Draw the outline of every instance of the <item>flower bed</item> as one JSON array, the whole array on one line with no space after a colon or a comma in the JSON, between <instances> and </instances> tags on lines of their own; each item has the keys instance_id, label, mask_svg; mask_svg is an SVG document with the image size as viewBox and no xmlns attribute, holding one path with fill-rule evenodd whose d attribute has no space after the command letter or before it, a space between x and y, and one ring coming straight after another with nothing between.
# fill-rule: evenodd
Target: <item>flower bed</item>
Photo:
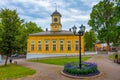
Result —
<instances>
[{"instance_id":1,"label":"flower bed","mask_svg":"<svg viewBox=\"0 0 120 80\"><path fill-rule=\"evenodd\" d=\"M97 68L97 64L89 62L84 62L82 63L82 67L80 70L79 67L78 63L72 63L74 62L65 64L63 72L70 75L77 76L91 76L96 75L100 73Z\"/></svg>"}]
</instances>

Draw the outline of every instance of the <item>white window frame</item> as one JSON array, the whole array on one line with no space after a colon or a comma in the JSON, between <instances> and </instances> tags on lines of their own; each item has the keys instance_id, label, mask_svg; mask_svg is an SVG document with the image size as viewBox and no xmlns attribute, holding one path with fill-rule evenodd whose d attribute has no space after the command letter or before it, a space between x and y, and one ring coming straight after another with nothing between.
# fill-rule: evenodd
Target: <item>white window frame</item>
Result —
<instances>
[{"instance_id":1,"label":"white window frame","mask_svg":"<svg viewBox=\"0 0 120 80\"><path fill-rule=\"evenodd\" d=\"M38 50L41 51L42 49L42 45L40 44L42 44L41 40L38 40ZM40 43L39 44L39 42L40 42Z\"/></svg>"},{"instance_id":2,"label":"white window frame","mask_svg":"<svg viewBox=\"0 0 120 80\"><path fill-rule=\"evenodd\" d=\"M45 50L48 51L49 51L49 40L45 40Z\"/></svg>"},{"instance_id":3,"label":"white window frame","mask_svg":"<svg viewBox=\"0 0 120 80\"><path fill-rule=\"evenodd\" d=\"M64 49L64 40L61 40L60 41L60 51L63 51ZM62 44L61 42L62 41Z\"/></svg>"},{"instance_id":4,"label":"white window frame","mask_svg":"<svg viewBox=\"0 0 120 80\"><path fill-rule=\"evenodd\" d=\"M67 50L70 51L71 51L71 41L69 39L67 42Z\"/></svg>"},{"instance_id":5,"label":"white window frame","mask_svg":"<svg viewBox=\"0 0 120 80\"><path fill-rule=\"evenodd\" d=\"M31 51L34 51L35 47L34 49L35 45L35 41L33 40L31 40Z\"/></svg>"},{"instance_id":6,"label":"white window frame","mask_svg":"<svg viewBox=\"0 0 120 80\"><path fill-rule=\"evenodd\" d=\"M55 51L56 51L56 40L53 40L52 43L52 50Z\"/></svg>"},{"instance_id":7,"label":"white window frame","mask_svg":"<svg viewBox=\"0 0 120 80\"><path fill-rule=\"evenodd\" d=\"M78 51L79 49L79 41L77 41L79 40L75 41L75 50Z\"/></svg>"}]
</instances>

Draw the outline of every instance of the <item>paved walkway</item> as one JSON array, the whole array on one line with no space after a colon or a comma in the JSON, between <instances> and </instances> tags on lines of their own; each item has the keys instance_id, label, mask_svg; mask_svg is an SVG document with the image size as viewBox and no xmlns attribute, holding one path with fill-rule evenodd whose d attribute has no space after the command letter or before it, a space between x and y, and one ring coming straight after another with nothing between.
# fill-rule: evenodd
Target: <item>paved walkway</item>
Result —
<instances>
[{"instance_id":1,"label":"paved walkway","mask_svg":"<svg viewBox=\"0 0 120 80\"><path fill-rule=\"evenodd\" d=\"M96 78L82 79L74 79L66 77L62 75L61 75L60 71L63 70L63 66L52 65L40 63L28 62L24 60L22 60L18 62L19 64L20 65L31 68L36 70L37 72L35 75L31 76L29 76L17 79L15 80L120 80L120 65L115 63L107 58L108 57L104 55L100 56L102 55L97 55L93 56L90 60L87 61L92 62L93 62L97 63L100 71L102 71L102 75Z\"/></svg>"}]
</instances>

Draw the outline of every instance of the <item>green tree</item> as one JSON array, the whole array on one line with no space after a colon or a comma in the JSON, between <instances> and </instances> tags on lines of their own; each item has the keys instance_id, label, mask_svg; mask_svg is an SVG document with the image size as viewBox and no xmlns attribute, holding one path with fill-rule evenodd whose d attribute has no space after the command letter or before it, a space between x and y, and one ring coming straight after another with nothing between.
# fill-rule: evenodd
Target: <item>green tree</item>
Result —
<instances>
[{"instance_id":1,"label":"green tree","mask_svg":"<svg viewBox=\"0 0 120 80\"><path fill-rule=\"evenodd\" d=\"M6 58L5 65L7 65L7 61L9 56L12 56L10 55L14 53L13 52L17 51L17 53L24 53L22 52L26 51L27 45L27 41L29 34L43 31L40 26L39 28L36 24L36 23L29 21L31 22L22 23L25 21L23 20L22 20L19 18L17 12L16 14L16 10L2 9L1 8L0 15L0 45L1 43L0 48L0 53L4 53L2 54L7 56Z\"/></svg>"},{"instance_id":2,"label":"green tree","mask_svg":"<svg viewBox=\"0 0 120 80\"><path fill-rule=\"evenodd\" d=\"M119 36L120 32L120 0L115 0L115 2L113 1L115 5L114 4L115 8L115 12L116 14L115 15L117 24L117 28L116 32L117 32L116 36L117 36L115 39L114 43L119 44L120 46L120 34Z\"/></svg>"},{"instance_id":3,"label":"green tree","mask_svg":"<svg viewBox=\"0 0 120 80\"><path fill-rule=\"evenodd\" d=\"M86 31L85 34L85 47L87 51L93 51L94 49L94 45L97 39L96 36L95 32L92 30L88 31L90 32Z\"/></svg>"},{"instance_id":4,"label":"green tree","mask_svg":"<svg viewBox=\"0 0 120 80\"><path fill-rule=\"evenodd\" d=\"M29 34L39 32L43 31L40 26L39 28L36 23L29 21L31 22L25 22L27 23L23 24L23 26L26 30L27 34Z\"/></svg>"},{"instance_id":5,"label":"green tree","mask_svg":"<svg viewBox=\"0 0 120 80\"><path fill-rule=\"evenodd\" d=\"M3 30L3 26L0 20L0 44L3 44L2 43L2 36ZM0 50L0 54L2 54L1 51L1 47ZM0 45L0 46L1 46L2 45Z\"/></svg>"},{"instance_id":6,"label":"green tree","mask_svg":"<svg viewBox=\"0 0 120 80\"><path fill-rule=\"evenodd\" d=\"M105 0L101 1L92 8L92 11L90 15L90 21L89 19L88 23L92 28L93 30L97 32L98 36L98 39L102 42L106 42L109 47L109 43L114 41L113 37L114 38L118 37L114 34L117 34L116 30L117 28L116 23L117 25L117 18L115 17L116 15L114 12L116 11L114 5L114 3L113 3L108 0Z\"/></svg>"},{"instance_id":7,"label":"green tree","mask_svg":"<svg viewBox=\"0 0 120 80\"><path fill-rule=\"evenodd\" d=\"M18 45L20 46L16 45L18 47L16 47L19 52L21 53L26 50L27 46L27 41L29 34L43 31L40 26L39 28L36 23L29 21L31 22L28 22L24 23L20 29L19 28L20 32L20 35L16 36L17 42L16 40L16 44L20 44Z\"/></svg>"},{"instance_id":8,"label":"green tree","mask_svg":"<svg viewBox=\"0 0 120 80\"><path fill-rule=\"evenodd\" d=\"M1 8L0 15L1 20L2 18L1 22L3 26L2 38L1 42L2 41L0 48L1 48L3 54L7 56L6 57L5 65L7 65L8 57L11 56L12 52L13 53L15 46L16 48L15 43L16 39L16 35L20 34L19 33L18 27L22 24L21 23L20 17L19 19L17 12L16 14L16 10L2 9Z\"/></svg>"}]
</instances>

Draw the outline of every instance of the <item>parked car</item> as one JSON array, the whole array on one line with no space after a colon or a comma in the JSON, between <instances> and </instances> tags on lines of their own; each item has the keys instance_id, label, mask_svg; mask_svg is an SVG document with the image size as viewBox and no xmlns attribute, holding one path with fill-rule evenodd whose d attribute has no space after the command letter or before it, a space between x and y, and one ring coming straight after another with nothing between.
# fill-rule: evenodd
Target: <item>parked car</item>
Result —
<instances>
[{"instance_id":1,"label":"parked car","mask_svg":"<svg viewBox=\"0 0 120 80\"><path fill-rule=\"evenodd\" d=\"M116 48L112 48L111 52L117 52L117 49Z\"/></svg>"},{"instance_id":2,"label":"parked car","mask_svg":"<svg viewBox=\"0 0 120 80\"><path fill-rule=\"evenodd\" d=\"M16 53L12 55L10 56L12 57L18 57L20 55Z\"/></svg>"}]
</instances>

